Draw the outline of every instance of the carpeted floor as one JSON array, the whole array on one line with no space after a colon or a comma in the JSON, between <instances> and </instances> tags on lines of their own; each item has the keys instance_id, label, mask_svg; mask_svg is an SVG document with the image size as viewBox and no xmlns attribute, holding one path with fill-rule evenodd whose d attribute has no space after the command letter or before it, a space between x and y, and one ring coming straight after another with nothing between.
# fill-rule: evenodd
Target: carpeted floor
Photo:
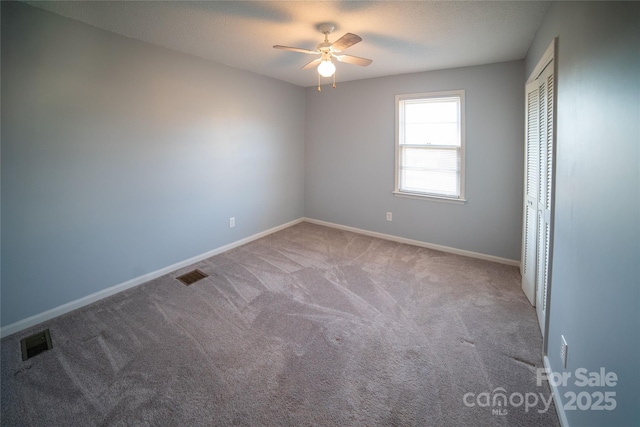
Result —
<instances>
[{"instance_id":1,"label":"carpeted floor","mask_svg":"<svg viewBox=\"0 0 640 427\"><path fill-rule=\"evenodd\" d=\"M1 423L8 426L172 425L177 426L558 426L555 406L545 407L551 396L547 385L536 386L536 369L541 367L541 338L534 311L520 289L520 276L517 268L392 242L307 223L299 224L6 338L1 341ZM20 355L20 338L50 327L54 348L23 362ZM211 276L186 287L174 278L196 267ZM501 400L493 398L501 393L507 396L506 407ZM533 396L541 399L534 407Z\"/></svg>"}]
</instances>

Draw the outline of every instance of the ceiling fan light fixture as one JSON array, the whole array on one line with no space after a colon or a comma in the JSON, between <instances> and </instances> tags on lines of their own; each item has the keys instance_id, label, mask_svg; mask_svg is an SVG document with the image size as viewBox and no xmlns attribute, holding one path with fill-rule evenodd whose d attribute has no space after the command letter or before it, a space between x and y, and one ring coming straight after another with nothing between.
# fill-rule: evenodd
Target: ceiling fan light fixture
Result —
<instances>
[{"instance_id":1,"label":"ceiling fan light fixture","mask_svg":"<svg viewBox=\"0 0 640 427\"><path fill-rule=\"evenodd\" d=\"M317 69L319 74L323 77L329 77L333 75L335 73L336 69L335 65L334 65L330 59L326 60L323 60L319 65Z\"/></svg>"},{"instance_id":2,"label":"ceiling fan light fixture","mask_svg":"<svg viewBox=\"0 0 640 427\"><path fill-rule=\"evenodd\" d=\"M324 35L324 41L317 45L316 51L304 48L292 47L280 45L273 45L274 48L307 54L320 55L320 57L312 60L302 67L303 70L310 69L317 66L318 76L318 91L321 92L320 82L322 77L333 77L333 87L336 88L336 67L332 60L334 57L338 61L361 66L367 66L371 64L373 60L343 54L344 50L362 41L362 38L355 34L351 33L347 33L333 43L329 42L328 36L335 28L334 24L327 23L321 24L317 27Z\"/></svg>"}]
</instances>

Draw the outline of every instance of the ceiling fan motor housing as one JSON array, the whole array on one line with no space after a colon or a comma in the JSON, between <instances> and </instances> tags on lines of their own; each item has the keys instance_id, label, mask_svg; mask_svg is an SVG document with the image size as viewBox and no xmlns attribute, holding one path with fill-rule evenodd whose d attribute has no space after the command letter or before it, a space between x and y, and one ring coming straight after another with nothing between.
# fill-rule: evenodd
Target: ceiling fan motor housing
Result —
<instances>
[{"instance_id":1,"label":"ceiling fan motor housing","mask_svg":"<svg viewBox=\"0 0 640 427\"><path fill-rule=\"evenodd\" d=\"M321 52L323 53L330 52L334 49L331 48L331 43L325 42L318 44L317 49Z\"/></svg>"}]
</instances>

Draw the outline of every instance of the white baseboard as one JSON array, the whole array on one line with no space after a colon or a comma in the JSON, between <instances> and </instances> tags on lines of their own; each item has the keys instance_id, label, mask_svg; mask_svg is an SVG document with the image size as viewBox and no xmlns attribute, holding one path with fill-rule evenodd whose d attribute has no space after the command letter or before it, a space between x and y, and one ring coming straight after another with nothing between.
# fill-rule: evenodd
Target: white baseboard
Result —
<instances>
[{"instance_id":1,"label":"white baseboard","mask_svg":"<svg viewBox=\"0 0 640 427\"><path fill-rule=\"evenodd\" d=\"M550 387L553 398L554 403L559 420L562 427L570 427L560 398L560 393L557 387L554 383L550 382ZM548 357L544 355L543 360L544 366L548 376L552 371Z\"/></svg>"},{"instance_id":2,"label":"white baseboard","mask_svg":"<svg viewBox=\"0 0 640 427\"><path fill-rule=\"evenodd\" d=\"M304 221L316 224L388 240L441 251L515 266L520 266L518 261L434 244L361 229L313 219L304 217L272 228L188 259L146 274L67 303L0 328L0 337L5 337L59 316L125 290L129 289L164 275L258 239Z\"/></svg>"},{"instance_id":3,"label":"white baseboard","mask_svg":"<svg viewBox=\"0 0 640 427\"><path fill-rule=\"evenodd\" d=\"M29 317L0 328L0 337L8 336L30 327L54 318L102 299L131 288L140 285L149 281L216 255L289 227L305 220L301 218L281 225L217 248L207 252L163 268L132 279L54 308L38 314Z\"/></svg>"},{"instance_id":4,"label":"white baseboard","mask_svg":"<svg viewBox=\"0 0 640 427\"><path fill-rule=\"evenodd\" d=\"M304 221L311 223L330 227L378 238L436 250L440 251L494 262L519 267L520 261L469 251L459 249L405 238L387 234L346 226L305 217Z\"/></svg>"}]
</instances>

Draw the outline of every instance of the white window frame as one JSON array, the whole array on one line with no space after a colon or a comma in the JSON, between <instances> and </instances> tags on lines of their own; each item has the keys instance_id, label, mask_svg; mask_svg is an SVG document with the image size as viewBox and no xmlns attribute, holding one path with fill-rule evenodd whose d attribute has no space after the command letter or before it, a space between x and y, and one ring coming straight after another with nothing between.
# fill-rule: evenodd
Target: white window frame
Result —
<instances>
[{"instance_id":1,"label":"white window frame","mask_svg":"<svg viewBox=\"0 0 640 427\"><path fill-rule=\"evenodd\" d=\"M452 90L447 91L420 93L396 95L395 100L395 123L396 127L395 132L395 187L393 194L397 196L457 203L462 203L466 202L465 195L465 90ZM401 157L401 137L402 115L401 102L407 100L411 100L437 98L448 98L446 97L458 98L460 107L459 118L460 133L459 160L459 181L460 185L458 197L432 194L420 192L410 192L399 188L400 183Z\"/></svg>"}]
</instances>

